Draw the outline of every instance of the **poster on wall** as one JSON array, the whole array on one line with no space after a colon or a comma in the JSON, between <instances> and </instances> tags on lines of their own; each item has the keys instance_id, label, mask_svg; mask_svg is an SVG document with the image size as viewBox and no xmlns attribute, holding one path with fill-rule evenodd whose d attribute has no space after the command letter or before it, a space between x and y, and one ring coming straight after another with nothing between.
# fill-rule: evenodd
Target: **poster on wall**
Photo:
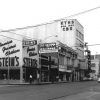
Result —
<instances>
[{"instance_id":1,"label":"poster on wall","mask_svg":"<svg viewBox=\"0 0 100 100\"><path fill-rule=\"evenodd\" d=\"M2 37L2 39L0 41L0 67L4 68L2 67L9 67L7 66L12 67L20 67L21 65L21 43L20 42L22 41L13 40L15 39L6 38Z\"/></svg>"},{"instance_id":2,"label":"poster on wall","mask_svg":"<svg viewBox=\"0 0 100 100\"><path fill-rule=\"evenodd\" d=\"M26 67L30 67L37 68L38 66L39 60L38 49L38 45L37 40L23 40L23 66Z\"/></svg>"}]
</instances>

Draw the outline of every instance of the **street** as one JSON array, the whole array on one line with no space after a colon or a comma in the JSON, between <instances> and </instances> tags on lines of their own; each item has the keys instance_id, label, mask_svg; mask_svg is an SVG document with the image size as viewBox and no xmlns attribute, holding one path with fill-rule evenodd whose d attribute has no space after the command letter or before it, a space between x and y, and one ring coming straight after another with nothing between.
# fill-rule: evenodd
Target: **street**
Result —
<instances>
[{"instance_id":1,"label":"street","mask_svg":"<svg viewBox=\"0 0 100 100\"><path fill-rule=\"evenodd\" d=\"M53 84L37 85L18 85L6 86L0 87L0 100L81 100L80 95L81 97L87 94L87 96L93 95L93 91L98 94L100 90L99 85L100 87L100 84L95 81L89 81L87 82L75 82L63 83ZM76 97L80 99L72 99ZM98 99L92 99L95 100L100 100ZM89 99L84 99L87 100Z\"/></svg>"}]
</instances>

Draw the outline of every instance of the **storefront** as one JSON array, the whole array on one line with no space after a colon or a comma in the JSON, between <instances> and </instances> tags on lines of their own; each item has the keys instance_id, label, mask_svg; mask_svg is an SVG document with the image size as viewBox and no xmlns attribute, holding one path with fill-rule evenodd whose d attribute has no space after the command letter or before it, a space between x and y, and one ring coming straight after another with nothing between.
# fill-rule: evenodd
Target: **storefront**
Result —
<instances>
[{"instance_id":1,"label":"storefront","mask_svg":"<svg viewBox=\"0 0 100 100\"><path fill-rule=\"evenodd\" d=\"M32 79L35 80L37 79L37 72L38 74L37 67L39 62L38 59L39 59L38 55L38 51L37 40L31 40L23 39L23 38L19 36L19 38L17 38L21 40L18 40L17 40L15 35L13 38L12 38L4 36L0 36L0 84L11 84L16 83L20 84L22 83L29 82L29 77L30 73L32 75ZM15 36L15 40L14 38Z\"/></svg>"},{"instance_id":2,"label":"storefront","mask_svg":"<svg viewBox=\"0 0 100 100\"><path fill-rule=\"evenodd\" d=\"M23 74L23 78L25 82L29 82L30 80L30 74L32 77L32 82L36 82L37 81L37 77L39 73L39 69L38 71L39 67L39 60L38 45L37 40L32 40L34 41L25 39L24 41L23 39L22 51L23 65L22 66L24 71Z\"/></svg>"},{"instance_id":3,"label":"storefront","mask_svg":"<svg viewBox=\"0 0 100 100\"><path fill-rule=\"evenodd\" d=\"M7 37L5 37L1 35L0 38L0 84L7 83L7 84L11 82L16 82L20 83L22 80L22 55L21 57L22 51L22 42L20 41L15 40Z\"/></svg>"},{"instance_id":4,"label":"storefront","mask_svg":"<svg viewBox=\"0 0 100 100\"><path fill-rule=\"evenodd\" d=\"M37 40L33 40L22 38L19 37L20 41L16 40L18 39L13 39L5 37L1 37L0 44L0 55L1 53L0 60L0 81L4 80L6 84L21 83L29 83L30 79L30 74L32 77L32 82L50 82L67 81L71 81L72 77L72 74L75 61L77 58L77 53L72 49L58 41L57 42L45 43L41 43L39 44ZM67 66L72 66L72 68L71 69L67 69L70 68Z\"/></svg>"},{"instance_id":5,"label":"storefront","mask_svg":"<svg viewBox=\"0 0 100 100\"><path fill-rule=\"evenodd\" d=\"M42 82L53 82L58 80L56 79L58 75L58 71L59 73L58 68L58 48L56 43L43 43L45 44L40 44L39 47L40 60L41 70L41 76Z\"/></svg>"},{"instance_id":6,"label":"storefront","mask_svg":"<svg viewBox=\"0 0 100 100\"><path fill-rule=\"evenodd\" d=\"M60 42L56 42L52 43L48 43L40 44L39 50L41 65L40 63L41 67L41 73L46 76L47 76L47 80L49 81L56 82L59 80L60 81L72 81L72 75L74 75L73 72L73 70L77 60L76 61L77 57L77 53L73 50L67 46L63 44ZM43 70L44 66L46 70L44 72ZM70 68L69 70L69 66L71 66ZM42 74L41 77L42 78L43 78Z\"/></svg>"}]
</instances>

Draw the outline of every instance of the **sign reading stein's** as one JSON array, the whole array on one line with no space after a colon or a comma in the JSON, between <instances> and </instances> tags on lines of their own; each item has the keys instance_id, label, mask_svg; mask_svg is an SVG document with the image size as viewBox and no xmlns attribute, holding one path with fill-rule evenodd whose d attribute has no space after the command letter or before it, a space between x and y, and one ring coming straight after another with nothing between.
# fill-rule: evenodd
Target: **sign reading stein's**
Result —
<instances>
[{"instance_id":1,"label":"sign reading stein's","mask_svg":"<svg viewBox=\"0 0 100 100\"><path fill-rule=\"evenodd\" d=\"M37 68L38 64L38 49L37 40L23 40L23 66L26 67L32 67Z\"/></svg>"},{"instance_id":2,"label":"sign reading stein's","mask_svg":"<svg viewBox=\"0 0 100 100\"><path fill-rule=\"evenodd\" d=\"M21 62L20 58L21 60L20 56L21 52L20 53L21 50L20 45L17 44L20 42L17 41L16 43L16 40L5 38L4 37L2 41L0 41L0 68L3 67L1 68L5 67L9 67L7 66L12 67L17 67L21 66L20 60Z\"/></svg>"}]
</instances>

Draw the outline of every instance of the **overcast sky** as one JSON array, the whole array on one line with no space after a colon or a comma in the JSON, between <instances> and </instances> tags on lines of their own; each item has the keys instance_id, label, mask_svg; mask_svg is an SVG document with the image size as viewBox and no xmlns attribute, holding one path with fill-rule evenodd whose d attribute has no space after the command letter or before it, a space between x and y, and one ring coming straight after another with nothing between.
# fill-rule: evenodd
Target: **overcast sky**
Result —
<instances>
[{"instance_id":1,"label":"overcast sky","mask_svg":"<svg viewBox=\"0 0 100 100\"><path fill-rule=\"evenodd\" d=\"M43 23L50 22L50 21L66 17L70 15L78 13L86 10L100 6L100 0L0 0L0 29L2 30L11 29L28 26L32 26ZM85 42L88 42L89 45L94 44L100 44L100 9L99 9L86 13L72 18L75 18L82 24L84 28ZM100 45L98 46L89 46L89 50L90 48L92 50L92 54L100 53Z\"/></svg>"}]
</instances>

